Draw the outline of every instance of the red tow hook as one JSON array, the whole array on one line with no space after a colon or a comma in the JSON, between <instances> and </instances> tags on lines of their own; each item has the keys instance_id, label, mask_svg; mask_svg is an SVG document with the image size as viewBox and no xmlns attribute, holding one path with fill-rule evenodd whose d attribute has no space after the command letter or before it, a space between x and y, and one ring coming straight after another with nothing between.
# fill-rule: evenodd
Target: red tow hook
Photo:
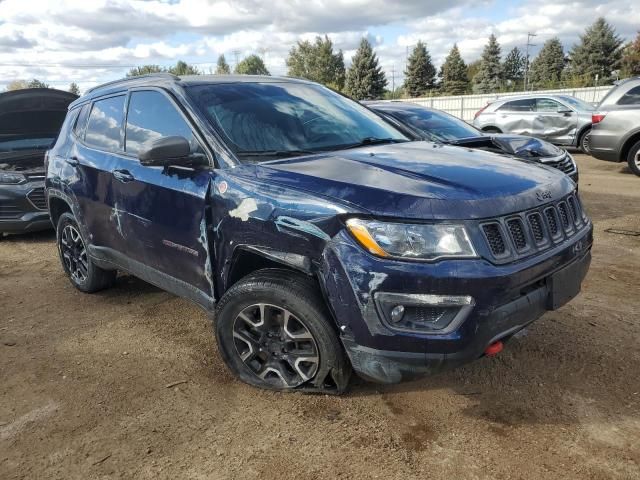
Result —
<instances>
[{"instance_id":1,"label":"red tow hook","mask_svg":"<svg viewBox=\"0 0 640 480\"><path fill-rule=\"evenodd\" d=\"M503 343L500 341L496 341L488 346L485 350L484 352L486 356L493 357L495 356L503 350Z\"/></svg>"}]
</instances>

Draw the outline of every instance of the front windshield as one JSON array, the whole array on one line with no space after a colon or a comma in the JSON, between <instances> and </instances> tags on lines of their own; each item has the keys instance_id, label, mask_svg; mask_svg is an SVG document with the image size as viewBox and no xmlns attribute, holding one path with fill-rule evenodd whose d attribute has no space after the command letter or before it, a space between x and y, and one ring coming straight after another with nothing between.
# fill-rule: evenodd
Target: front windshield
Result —
<instances>
[{"instance_id":1,"label":"front windshield","mask_svg":"<svg viewBox=\"0 0 640 480\"><path fill-rule=\"evenodd\" d=\"M51 137L28 138L14 139L16 138L4 140L0 136L0 152L8 152L26 150L37 150L50 148L55 140L55 138Z\"/></svg>"},{"instance_id":2,"label":"front windshield","mask_svg":"<svg viewBox=\"0 0 640 480\"><path fill-rule=\"evenodd\" d=\"M404 135L359 104L328 89L318 85L290 82L239 83L199 84L187 88L187 92L212 123L223 135L228 145L243 162L255 162L298 154L302 154L341 149L367 144L408 141Z\"/></svg>"},{"instance_id":3,"label":"front windshield","mask_svg":"<svg viewBox=\"0 0 640 480\"><path fill-rule=\"evenodd\" d=\"M445 142L458 140L466 138L479 136L480 134L476 129L463 121L443 112L438 112L422 108L409 108L400 110L393 110L390 114L411 127L418 130L428 136L429 138Z\"/></svg>"},{"instance_id":4,"label":"front windshield","mask_svg":"<svg viewBox=\"0 0 640 480\"><path fill-rule=\"evenodd\" d=\"M568 103L573 107L579 110L591 111L595 110L595 107L589 103L571 96L560 96L559 98L564 101Z\"/></svg>"}]
</instances>

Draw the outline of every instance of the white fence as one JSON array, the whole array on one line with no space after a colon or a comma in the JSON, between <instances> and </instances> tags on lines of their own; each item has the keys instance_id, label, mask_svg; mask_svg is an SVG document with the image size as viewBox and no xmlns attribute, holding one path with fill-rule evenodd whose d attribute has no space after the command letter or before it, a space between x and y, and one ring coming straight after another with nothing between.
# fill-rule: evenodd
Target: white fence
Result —
<instances>
[{"instance_id":1,"label":"white fence","mask_svg":"<svg viewBox=\"0 0 640 480\"><path fill-rule=\"evenodd\" d=\"M489 102L498 98L520 95L528 93L567 94L588 102L595 103L599 102L609 90L612 86L602 86L598 87L577 88L548 90L532 92L514 92L494 94L480 94L455 96L425 97L418 98L400 99L400 101L411 102L442 110L469 122L473 120L475 113L483 107Z\"/></svg>"}]
</instances>

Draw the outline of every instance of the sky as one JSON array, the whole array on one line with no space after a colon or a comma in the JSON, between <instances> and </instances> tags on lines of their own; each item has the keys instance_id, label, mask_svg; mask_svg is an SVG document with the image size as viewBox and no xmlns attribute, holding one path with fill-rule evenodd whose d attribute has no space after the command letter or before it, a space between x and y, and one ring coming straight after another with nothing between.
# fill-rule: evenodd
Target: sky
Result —
<instances>
[{"instance_id":1,"label":"sky","mask_svg":"<svg viewBox=\"0 0 640 480\"><path fill-rule=\"evenodd\" d=\"M286 75L286 56L296 41L327 34L337 49L343 49L347 67L362 37L367 37L372 42L390 85L401 85L407 52L420 40L424 41L437 67L456 42L466 63L478 59L489 35L494 33L502 47L503 56L515 46L525 49L528 31L535 34L531 51L534 55L545 41L555 36L560 38L566 51L579 40L579 36L598 16L604 16L624 40L632 39L640 28L640 9L635 0L596 1L528 0L517 2L501 0L414 0L394 2L381 0L239 0L227 1L205 0L0 0L0 91L12 80L38 78L56 88L67 89L71 81L78 83L82 90L103 82L123 77L131 67L146 64L171 65L181 58L207 73L214 69L218 56L223 53L232 69L237 60L254 53L261 55L272 75Z\"/></svg>"}]
</instances>

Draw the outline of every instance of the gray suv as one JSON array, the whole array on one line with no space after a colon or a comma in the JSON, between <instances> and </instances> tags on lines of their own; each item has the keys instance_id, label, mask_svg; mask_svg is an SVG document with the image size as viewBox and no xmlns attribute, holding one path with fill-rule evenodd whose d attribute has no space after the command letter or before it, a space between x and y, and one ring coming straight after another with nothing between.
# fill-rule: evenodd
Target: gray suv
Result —
<instances>
[{"instance_id":1,"label":"gray suv","mask_svg":"<svg viewBox=\"0 0 640 480\"><path fill-rule=\"evenodd\" d=\"M624 81L612 88L599 105L593 116L593 128L591 136L592 153L594 157L603 160L618 162L626 161L633 172L640 177L640 77L636 77Z\"/></svg>"},{"instance_id":2,"label":"gray suv","mask_svg":"<svg viewBox=\"0 0 640 480\"><path fill-rule=\"evenodd\" d=\"M489 104L476 113L473 123L475 127L486 132L505 133L534 136L558 145L578 147L585 153L589 153L589 135L591 128L591 118L594 107L588 103L568 95L540 95L515 96L502 98Z\"/></svg>"}]
</instances>

